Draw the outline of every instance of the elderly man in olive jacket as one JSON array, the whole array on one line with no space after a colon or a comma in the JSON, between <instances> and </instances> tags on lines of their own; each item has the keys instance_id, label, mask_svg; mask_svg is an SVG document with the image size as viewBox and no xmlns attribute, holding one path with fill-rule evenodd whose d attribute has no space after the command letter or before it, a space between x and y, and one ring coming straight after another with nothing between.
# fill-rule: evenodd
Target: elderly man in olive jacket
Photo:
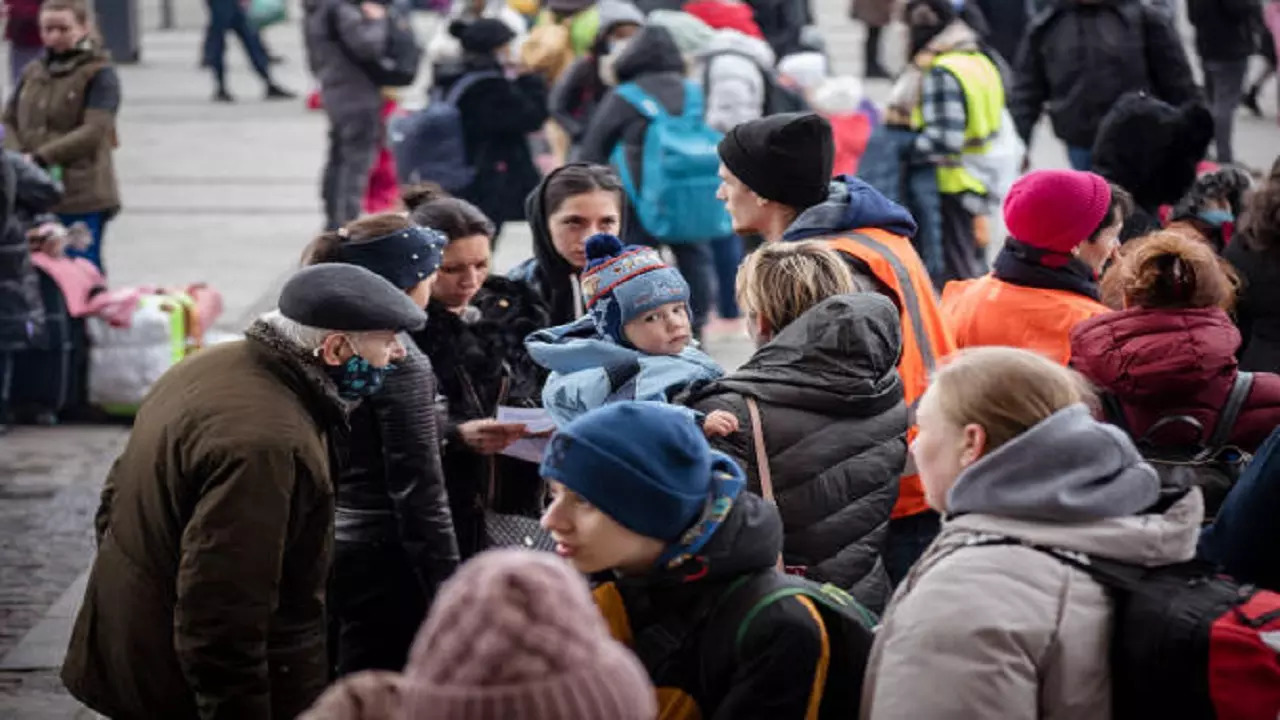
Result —
<instances>
[{"instance_id":1,"label":"elderly man in olive jacket","mask_svg":"<svg viewBox=\"0 0 1280 720\"><path fill-rule=\"evenodd\" d=\"M114 720L280 720L294 718L317 698L328 681L324 600L334 531L333 447L345 432L350 402L378 388L387 364L404 356L396 332L421 328L426 317L409 297L372 272L352 265L327 264L302 269L284 286L279 309L252 324L245 340L213 347L178 365L158 382L140 409L130 441L108 476L96 520L98 551L62 673L64 684L83 703Z\"/></svg>"}]
</instances>

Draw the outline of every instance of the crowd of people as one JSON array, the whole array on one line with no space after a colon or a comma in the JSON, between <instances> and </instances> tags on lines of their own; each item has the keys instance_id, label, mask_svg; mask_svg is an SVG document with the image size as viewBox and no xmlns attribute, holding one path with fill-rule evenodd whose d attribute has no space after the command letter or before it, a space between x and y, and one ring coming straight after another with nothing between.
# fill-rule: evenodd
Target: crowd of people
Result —
<instances>
[{"instance_id":1,"label":"crowd of people","mask_svg":"<svg viewBox=\"0 0 1280 720\"><path fill-rule=\"evenodd\" d=\"M105 481L94 525L97 548L61 677L74 697L108 718L636 718L1220 717L1275 718L1280 706L1280 588L1274 517L1280 501L1280 312L1271 302L1280 268L1280 156L1260 176L1234 163L1231 118L1245 79L1235 50L1258 30L1218 42L1230 18L1261 22L1262 7L1192 7L1208 88L1198 88L1167 11L1132 0L1060 3L1018 19L978 1L910 0L903 7L911 55L883 109L862 99L857 78L834 77L806 2L459 1L424 50L435 84L426 110L385 123L386 90L406 47L396 4L309 0L302 26L331 133L323 184L325 231L311 239L276 304L234 340L202 349L172 367L150 390ZM15 146L0 165L0 356L7 364L42 333L27 229L45 222L82 223L97 237L117 206L110 156L120 89L81 0L45 0L38 17L46 52L24 69L4 121ZM699 345L713 315L737 321L755 348L740 368L724 368ZM1075 169L1026 169L1026 142L1046 111ZM369 177L387 144L404 180L392 209L365 213ZM532 256L501 276L490 267L503 224L520 221L532 229ZM877 2L858 0L850 12L876 29L888 24ZM886 75L875 39L868 41L867 79ZM986 216L996 210L1009 237L990 237Z\"/></svg>"}]
</instances>

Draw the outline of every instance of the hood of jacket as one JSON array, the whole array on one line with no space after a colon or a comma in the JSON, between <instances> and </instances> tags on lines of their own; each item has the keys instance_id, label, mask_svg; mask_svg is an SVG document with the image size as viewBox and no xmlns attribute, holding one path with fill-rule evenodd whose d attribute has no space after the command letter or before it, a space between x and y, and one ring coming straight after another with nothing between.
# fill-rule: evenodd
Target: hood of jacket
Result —
<instances>
[{"instance_id":1,"label":"hood of jacket","mask_svg":"<svg viewBox=\"0 0 1280 720\"><path fill-rule=\"evenodd\" d=\"M666 28L649 25L633 38L616 60L614 68L619 83L630 82L643 75L659 73L676 73L681 75L685 74L685 65L683 57L672 35Z\"/></svg>"},{"instance_id":2,"label":"hood of jacket","mask_svg":"<svg viewBox=\"0 0 1280 720\"><path fill-rule=\"evenodd\" d=\"M685 4L683 11L698 18L714 29L727 30L762 38L760 28L756 21L754 8L745 2L737 3L722 2L718 0L697 0Z\"/></svg>"},{"instance_id":3,"label":"hood of jacket","mask_svg":"<svg viewBox=\"0 0 1280 720\"><path fill-rule=\"evenodd\" d=\"M704 59L711 56L724 53L734 53L748 57L761 67L772 72L776 61L776 57L773 50L766 41L731 29L723 29L715 32L708 46L698 53L698 57Z\"/></svg>"},{"instance_id":4,"label":"hood of jacket","mask_svg":"<svg viewBox=\"0 0 1280 720\"><path fill-rule=\"evenodd\" d=\"M876 293L859 293L828 298L806 312L755 353L739 370L711 386L708 391L728 390L778 406L802 408L830 416L878 415L897 405L902 397L901 381L896 369L902 347L898 311L891 301Z\"/></svg>"},{"instance_id":5,"label":"hood of jacket","mask_svg":"<svg viewBox=\"0 0 1280 720\"><path fill-rule=\"evenodd\" d=\"M641 26L645 25L645 15L635 4L627 0L604 0L598 5L599 19L599 30L597 36L597 43L606 40L610 32L619 25L630 24Z\"/></svg>"},{"instance_id":6,"label":"hood of jacket","mask_svg":"<svg viewBox=\"0 0 1280 720\"><path fill-rule=\"evenodd\" d=\"M1151 507L1159 499L1160 483L1154 468L1147 464L1124 431L1094 419L1088 407L1078 403L1057 412L972 465L960 474L947 496L948 511L953 515L976 513L1034 521L1057 523L1081 523L1134 515ZM1046 467L1045 458L1054 460Z\"/></svg>"},{"instance_id":7,"label":"hood of jacket","mask_svg":"<svg viewBox=\"0 0 1280 720\"><path fill-rule=\"evenodd\" d=\"M784 234L783 241L796 241L837 234L860 228L878 228L903 237L913 237L917 230L917 224L909 212L902 206L890 200L861 179L843 176L832 181L828 198L825 202L803 211Z\"/></svg>"},{"instance_id":8,"label":"hood of jacket","mask_svg":"<svg viewBox=\"0 0 1280 720\"><path fill-rule=\"evenodd\" d=\"M1162 398L1183 397L1188 389L1199 387L1217 378L1230 375L1237 365L1236 352L1241 344L1241 335L1226 313L1216 308L1176 310L1153 310L1136 308L1098 316L1077 326L1072 334L1072 365L1103 389L1123 398L1165 404Z\"/></svg>"},{"instance_id":9,"label":"hood of jacket","mask_svg":"<svg viewBox=\"0 0 1280 720\"><path fill-rule=\"evenodd\" d=\"M754 494L744 490L738 494L728 515L715 531L712 537L697 555L673 568L663 568L644 576L624 577L620 579L620 586L677 586L697 582L718 582L765 569L775 565L782 548L784 536L782 521L776 507Z\"/></svg>"},{"instance_id":10,"label":"hood of jacket","mask_svg":"<svg viewBox=\"0 0 1280 720\"><path fill-rule=\"evenodd\" d=\"M585 316L570 324L539 330L528 336L526 346L532 358L542 366L552 371L566 374L584 370L608 367L640 359L656 359L668 356L652 356L599 337L593 317ZM719 366L704 352L699 350L692 341L678 357L682 360L700 365L719 372Z\"/></svg>"}]
</instances>

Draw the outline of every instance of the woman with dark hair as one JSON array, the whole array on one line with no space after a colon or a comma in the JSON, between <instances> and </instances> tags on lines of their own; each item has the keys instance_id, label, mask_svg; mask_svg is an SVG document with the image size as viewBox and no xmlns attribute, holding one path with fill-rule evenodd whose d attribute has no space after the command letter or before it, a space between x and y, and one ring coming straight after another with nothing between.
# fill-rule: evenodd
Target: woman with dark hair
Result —
<instances>
[{"instance_id":1,"label":"woman with dark hair","mask_svg":"<svg viewBox=\"0 0 1280 720\"><path fill-rule=\"evenodd\" d=\"M541 510L542 484L535 464L501 455L501 451L525 434L524 425L495 420L498 406L538 407L545 373L528 358L522 341L528 334L551 324L540 298L525 284L489 273L494 226L477 207L427 184L406 191L404 200L415 223L437 229L448 240L427 308L429 328L413 336L418 346L430 359L448 410L444 418L442 460L461 557L468 558L491 544L483 523L485 510L537 517Z\"/></svg>"},{"instance_id":2,"label":"woman with dark hair","mask_svg":"<svg viewBox=\"0 0 1280 720\"><path fill-rule=\"evenodd\" d=\"M1266 180L1247 198L1240 222L1240 238L1227 246L1224 256L1238 271L1242 285L1236 308L1236 321L1243 337L1239 355L1241 370L1280 372L1280 157L1277 157Z\"/></svg>"},{"instance_id":3,"label":"woman with dark hair","mask_svg":"<svg viewBox=\"0 0 1280 720\"><path fill-rule=\"evenodd\" d=\"M346 459L337 483L336 542L330 611L337 628L336 660L339 674L371 669L395 670L404 666L412 639L440 584L455 570L459 560L440 461L435 401L436 383L429 359L412 343L402 339L406 355L383 380L382 391L364 398L351 415ZM430 297L445 242L440 233L424 228L394 212L369 216L315 239L305 253L304 264L343 263L358 265L385 277L425 308Z\"/></svg>"},{"instance_id":4,"label":"woman with dark hair","mask_svg":"<svg viewBox=\"0 0 1280 720\"><path fill-rule=\"evenodd\" d=\"M550 314L550 325L568 324L585 313L579 277L587 262L585 246L587 238L600 233L621 236L626 209L625 193L620 179L611 167L572 162L549 174L527 199L526 209L533 236L534 256L511 271L508 276L525 284L542 300Z\"/></svg>"}]
</instances>

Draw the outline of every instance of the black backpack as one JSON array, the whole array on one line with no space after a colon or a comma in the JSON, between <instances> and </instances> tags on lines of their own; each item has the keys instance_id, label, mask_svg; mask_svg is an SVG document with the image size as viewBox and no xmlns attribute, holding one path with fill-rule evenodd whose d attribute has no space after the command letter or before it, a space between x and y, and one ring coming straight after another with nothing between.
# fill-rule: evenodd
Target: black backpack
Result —
<instances>
[{"instance_id":1,"label":"black backpack","mask_svg":"<svg viewBox=\"0 0 1280 720\"><path fill-rule=\"evenodd\" d=\"M342 39L337 27L336 14L339 3L332 5L328 18L330 36L350 61L360 67L373 82L380 87L405 87L413 84L424 53L412 26L409 15L398 2L386 2L386 16L382 21L388 25L386 44L382 53L375 61L366 61L355 56Z\"/></svg>"},{"instance_id":2,"label":"black backpack","mask_svg":"<svg viewBox=\"0 0 1280 720\"><path fill-rule=\"evenodd\" d=\"M1252 458L1250 454L1227 443L1254 382L1252 373L1238 372L1231 390L1219 414L1214 432L1206 439L1203 425L1190 415L1173 415L1162 417L1140 438L1135 437L1128 425L1119 398L1109 393L1103 394L1102 401L1108 421L1122 429L1132 438L1145 459L1156 469L1161 481L1162 495L1179 496L1193 487L1200 487L1205 503L1205 524L1211 523L1226 497ZM1155 439L1159 431L1177 425L1191 426L1196 432L1196 443L1177 446L1160 445Z\"/></svg>"}]
</instances>

